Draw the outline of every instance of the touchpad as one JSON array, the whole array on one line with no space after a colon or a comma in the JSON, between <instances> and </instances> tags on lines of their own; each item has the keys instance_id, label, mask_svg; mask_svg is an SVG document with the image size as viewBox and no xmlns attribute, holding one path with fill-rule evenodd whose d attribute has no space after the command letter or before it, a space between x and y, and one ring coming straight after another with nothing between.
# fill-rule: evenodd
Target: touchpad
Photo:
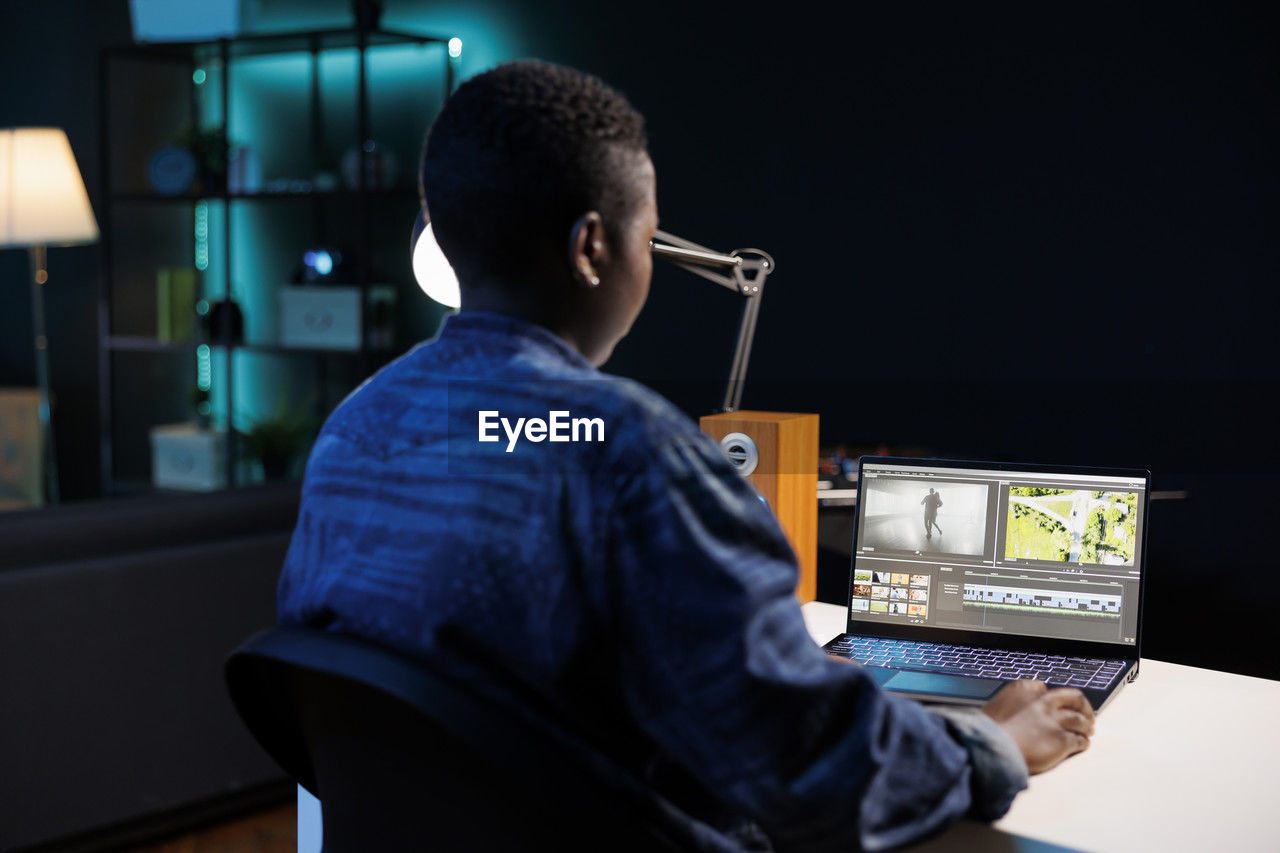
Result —
<instances>
[{"instance_id":1,"label":"touchpad","mask_svg":"<svg viewBox=\"0 0 1280 853\"><path fill-rule=\"evenodd\" d=\"M973 699L988 699L1006 683L998 679L982 678L972 678L922 672L900 671L883 685L884 689L899 692L934 696Z\"/></svg>"}]
</instances>

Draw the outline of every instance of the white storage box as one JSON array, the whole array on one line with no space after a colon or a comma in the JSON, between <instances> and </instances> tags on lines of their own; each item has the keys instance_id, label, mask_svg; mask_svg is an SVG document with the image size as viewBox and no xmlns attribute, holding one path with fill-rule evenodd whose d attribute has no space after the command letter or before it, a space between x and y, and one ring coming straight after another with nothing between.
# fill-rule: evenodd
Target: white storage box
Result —
<instances>
[{"instance_id":1,"label":"white storage box","mask_svg":"<svg viewBox=\"0 0 1280 853\"><path fill-rule=\"evenodd\" d=\"M227 487L226 472L228 437L226 432L206 430L190 423L155 426L150 431L152 454L152 482L156 488L205 491L221 489Z\"/></svg>"},{"instance_id":2,"label":"white storage box","mask_svg":"<svg viewBox=\"0 0 1280 853\"><path fill-rule=\"evenodd\" d=\"M358 350L361 345L362 313L359 288L330 286L291 286L280 289L280 344L286 347L344 350Z\"/></svg>"}]
</instances>

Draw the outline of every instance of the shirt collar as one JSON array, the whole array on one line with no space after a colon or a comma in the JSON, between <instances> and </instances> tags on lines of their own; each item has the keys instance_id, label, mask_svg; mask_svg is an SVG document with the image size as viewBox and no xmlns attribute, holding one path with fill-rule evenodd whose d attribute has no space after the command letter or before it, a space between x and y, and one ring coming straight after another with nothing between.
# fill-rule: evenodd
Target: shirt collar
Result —
<instances>
[{"instance_id":1,"label":"shirt collar","mask_svg":"<svg viewBox=\"0 0 1280 853\"><path fill-rule=\"evenodd\" d=\"M572 365L594 372L595 367L580 353L559 336L542 326L510 315L490 311L462 310L447 316L438 337L442 339L476 336L490 336L532 344L543 350L549 350Z\"/></svg>"}]
</instances>

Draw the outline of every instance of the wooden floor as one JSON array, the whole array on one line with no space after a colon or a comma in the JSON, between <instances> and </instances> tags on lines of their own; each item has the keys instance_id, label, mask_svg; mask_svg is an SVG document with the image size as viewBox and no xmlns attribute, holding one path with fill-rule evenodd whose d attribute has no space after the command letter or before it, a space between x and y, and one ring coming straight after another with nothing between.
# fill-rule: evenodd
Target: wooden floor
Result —
<instances>
[{"instance_id":1,"label":"wooden floor","mask_svg":"<svg viewBox=\"0 0 1280 853\"><path fill-rule=\"evenodd\" d=\"M159 843L132 848L132 853L295 853L297 844L297 816L296 805L288 805L209 827Z\"/></svg>"}]
</instances>

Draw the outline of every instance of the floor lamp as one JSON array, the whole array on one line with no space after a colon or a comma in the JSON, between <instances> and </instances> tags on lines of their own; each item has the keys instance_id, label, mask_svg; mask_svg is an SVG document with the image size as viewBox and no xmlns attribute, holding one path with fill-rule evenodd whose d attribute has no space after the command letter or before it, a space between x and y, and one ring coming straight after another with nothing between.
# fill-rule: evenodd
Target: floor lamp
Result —
<instances>
[{"instance_id":1,"label":"floor lamp","mask_svg":"<svg viewBox=\"0 0 1280 853\"><path fill-rule=\"evenodd\" d=\"M47 501L56 503L59 498L57 465L51 426L50 385L43 288L48 279L47 247L87 244L98 240L99 232L77 164L65 133L59 128L0 128L0 248L27 248L30 259L36 375L38 390L38 412L44 461Z\"/></svg>"}]
</instances>

